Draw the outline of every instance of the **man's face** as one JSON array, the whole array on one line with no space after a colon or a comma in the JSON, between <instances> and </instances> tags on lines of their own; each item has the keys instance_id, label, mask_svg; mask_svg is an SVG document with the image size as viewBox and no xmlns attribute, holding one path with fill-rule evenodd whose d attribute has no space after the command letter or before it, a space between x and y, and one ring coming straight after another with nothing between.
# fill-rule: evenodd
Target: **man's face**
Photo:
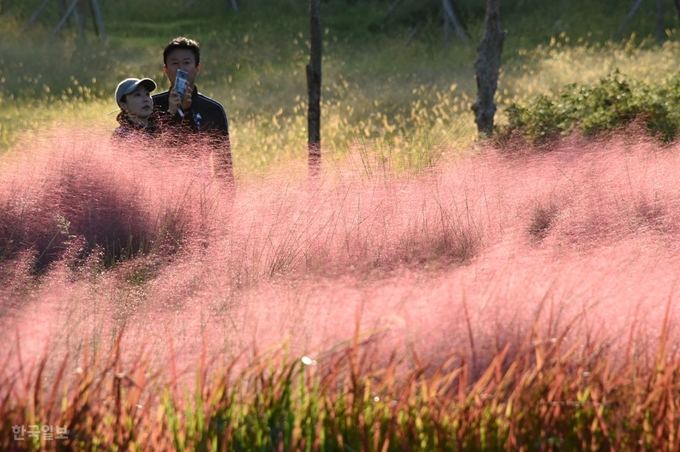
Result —
<instances>
[{"instance_id":1,"label":"man's face","mask_svg":"<svg viewBox=\"0 0 680 452\"><path fill-rule=\"evenodd\" d=\"M146 118L151 115L153 102L149 92L147 88L140 85L132 92L125 96L125 101L123 104L123 109L127 111L131 116L135 116L141 118Z\"/></svg>"},{"instance_id":2,"label":"man's face","mask_svg":"<svg viewBox=\"0 0 680 452\"><path fill-rule=\"evenodd\" d=\"M182 69L188 73L188 84L193 87L196 77L200 70L200 65L196 65L195 55L190 49L176 49L168 53L164 70L172 86L174 86L177 70Z\"/></svg>"}]
</instances>

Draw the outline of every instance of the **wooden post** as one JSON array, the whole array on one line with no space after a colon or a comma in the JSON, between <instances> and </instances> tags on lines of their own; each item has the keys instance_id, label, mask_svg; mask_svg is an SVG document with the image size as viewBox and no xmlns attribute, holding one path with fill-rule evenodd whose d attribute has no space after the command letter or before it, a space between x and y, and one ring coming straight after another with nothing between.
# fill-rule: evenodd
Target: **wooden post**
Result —
<instances>
[{"instance_id":1,"label":"wooden post","mask_svg":"<svg viewBox=\"0 0 680 452\"><path fill-rule=\"evenodd\" d=\"M451 23L449 15L446 13L446 9L445 5L447 0L442 0L442 4L444 15L443 13L444 31L444 38L447 45L447 49L448 49L448 45L450 41L451 29Z\"/></svg>"},{"instance_id":2,"label":"wooden post","mask_svg":"<svg viewBox=\"0 0 680 452\"><path fill-rule=\"evenodd\" d=\"M310 173L313 175L318 173L321 155L321 137L320 133L321 115L321 77L322 55L322 34L320 14L320 0L310 0L310 15L311 37L310 62L306 67L307 83L309 100L308 109L308 162Z\"/></svg>"},{"instance_id":3,"label":"wooden post","mask_svg":"<svg viewBox=\"0 0 680 452\"><path fill-rule=\"evenodd\" d=\"M65 0L59 0L63 10L63 14L58 24L53 31L50 37L51 42L54 38L67 22L69 17L73 16L79 37L83 40L86 40L86 27L87 21L86 17L87 13L86 9L89 9L92 14L95 32L106 44L107 36L105 29L101 11L98 0L91 0L90 3L80 3L80 0L74 0L67 9ZM43 0L39 7L33 13L24 26L23 31L27 30L35 21L50 2L52 0ZM82 7L83 16L81 17L77 10L79 3Z\"/></svg>"},{"instance_id":4,"label":"wooden post","mask_svg":"<svg viewBox=\"0 0 680 452\"><path fill-rule=\"evenodd\" d=\"M82 2L78 2L76 6L72 12L73 21L74 21L78 37L80 41L86 42L86 35L84 27L85 25L85 17L81 18L79 11L78 12L79 7L82 7Z\"/></svg>"},{"instance_id":5,"label":"wooden post","mask_svg":"<svg viewBox=\"0 0 680 452\"><path fill-rule=\"evenodd\" d=\"M102 40L106 44L108 41L101 10L98 0L91 0L91 8L95 25L95 29L97 34Z\"/></svg>"},{"instance_id":6,"label":"wooden post","mask_svg":"<svg viewBox=\"0 0 680 452\"><path fill-rule=\"evenodd\" d=\"M472 108L475 113L475 119L479 133L487 137L491 137L493 133L493 123L496 110L494 99L497 86L501 62L502 50L505 37L505 33L500 27L500 0L487 0L484 33L483 37L478 47L478 56L474 65L476 74L478 97Z\"/></svg>"},{"instance_id":7,"label":"wooden post","mask_svg":"<svg viewBox=\"0 0 680 452\"><path fill-rule=\"evenodd\" d=\"M664 15L664 0L656 0L656 38L657 42L662 42L665 36Z\"/></svg>"}]
</instances>

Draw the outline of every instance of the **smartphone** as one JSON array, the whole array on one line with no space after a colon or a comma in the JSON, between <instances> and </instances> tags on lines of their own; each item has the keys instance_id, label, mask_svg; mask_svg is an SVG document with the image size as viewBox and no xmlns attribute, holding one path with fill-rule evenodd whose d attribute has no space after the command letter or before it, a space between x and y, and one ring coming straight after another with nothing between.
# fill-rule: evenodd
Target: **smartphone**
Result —
<instances>
[{"instance_id":1,"label":"smartphone","mask_svg":"<svg viewBox=\"0 0 680 452\"><path fill-rule=\"evenodd\" d=\"M176 74L175 85L175 89L179 94L181 99L184 100L188 78L188 73L182 69L178 69Z\"/></svg>"}]
</instances>

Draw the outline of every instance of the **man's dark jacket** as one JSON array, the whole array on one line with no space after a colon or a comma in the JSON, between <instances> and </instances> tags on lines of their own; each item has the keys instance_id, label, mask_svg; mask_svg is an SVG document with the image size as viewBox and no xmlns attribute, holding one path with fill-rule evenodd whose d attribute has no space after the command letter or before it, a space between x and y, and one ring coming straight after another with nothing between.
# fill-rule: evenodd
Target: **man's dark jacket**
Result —
<instances>
[{"instance_id":1,"label":"man's dark jacket","mask_svg":"<svg viewBox=\"0 0 680 452\"><path fill-rule=\"evenodd\" d=\"M175 129L179 136L183 136L187 141L191 140L190 135L197 135L205 140L215 151L215 163L219 170L224 173L229 180L233 179L230 141L229 136L228 120L223 106L214 100L199 93L194 85L191 107L183 115L178 111L169 123L169 128ZM155 110L167 111L169 106L169 90L152 96Z\"/></svg>"}]
</instances>

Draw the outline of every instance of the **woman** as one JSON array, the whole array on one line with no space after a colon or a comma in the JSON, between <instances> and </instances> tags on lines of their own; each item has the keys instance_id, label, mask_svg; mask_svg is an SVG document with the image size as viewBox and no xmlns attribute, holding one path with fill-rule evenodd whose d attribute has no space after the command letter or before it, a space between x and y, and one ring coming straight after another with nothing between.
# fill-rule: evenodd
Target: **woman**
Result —
<instances>
[{"instance_id":1,"label":"woman","mask_svg":"<svg viewBox=\"0 0 680 452\"><path fill-rule=\"evenodd\" d=\"M160 120L153 110L153 102L150 93L154 91L157 87L156 83L151 79L147 78L142 79L128 78L119 83L115 92L116 101L121 110L117 118L119 126L113 133L113 137L126 138L134 136L155 136L160 132L159 127Z\"/></svg>"}]
</instances>

